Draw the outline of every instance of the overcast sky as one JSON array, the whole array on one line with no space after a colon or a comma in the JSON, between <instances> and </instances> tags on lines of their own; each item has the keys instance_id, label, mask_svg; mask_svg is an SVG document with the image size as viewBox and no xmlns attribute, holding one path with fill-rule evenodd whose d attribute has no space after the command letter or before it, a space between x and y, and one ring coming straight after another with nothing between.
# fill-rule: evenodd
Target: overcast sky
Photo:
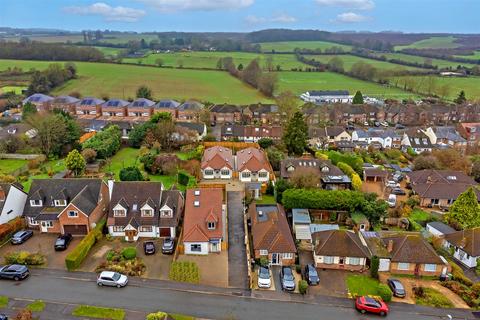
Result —
<instances>
[{"instance_id":1,"label":"overcast sky","mask_svg":"<svg viewBox=\"0 0 480 320\"><path fill-rule=\"evenodd\" d=\"M129 31L250 31L268 28L317 29L332 31L354 30L359 31L384 31L474 33L480 33L478 19L480 12L480 0L127 0L24 0L12 1L0 0L0 26L25 28L29 27L65 29L69 30L102 29Z\"/></svg>"}]
</instances>

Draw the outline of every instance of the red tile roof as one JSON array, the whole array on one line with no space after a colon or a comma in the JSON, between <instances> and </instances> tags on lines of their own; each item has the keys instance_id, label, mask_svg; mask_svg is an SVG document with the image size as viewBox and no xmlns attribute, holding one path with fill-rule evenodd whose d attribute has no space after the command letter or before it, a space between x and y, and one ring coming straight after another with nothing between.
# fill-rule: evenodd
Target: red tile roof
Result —
<instances>
[{"instance_id":1,"label":"red tile roof","mask_svg":"<svg viewBox=\"0 0 480 320\"><path fill-rule=\"evenodd\" d=\"M202 169L211 168L215 170L219 170L225 167L233 169L233 164L234 160L232 150L224 147L219 146L215 146L205 150L202 159L201 165Z\"/></svg>"},{"instance_id":2,"label":"red tile roof","mask_svg":"<svg viewBox=\"0 0 480 320\"><path fill-rule=\"evenodd\" d=\"M263 169L269 171L270 168L264 152L262 150L250 147L237 152L237 168L240 172L246 169L253 172L257 172Z\"/></svg>"}]
</instances>

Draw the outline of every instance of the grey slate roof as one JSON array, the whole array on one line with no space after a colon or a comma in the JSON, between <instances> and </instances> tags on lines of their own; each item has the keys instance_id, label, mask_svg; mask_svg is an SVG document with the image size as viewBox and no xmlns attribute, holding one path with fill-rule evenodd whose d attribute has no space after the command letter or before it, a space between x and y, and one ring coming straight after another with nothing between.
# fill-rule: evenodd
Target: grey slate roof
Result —
<instances>
[{"instance_id":1,"label":"grey slate roof","mask_svg":"<svg viewBox=\"0 0 480 320\"><path fill-rule=\"evenodd\" d=\"M205 123L182 122L175 122L176 126L182 127L191 130L196 131L199 135L203 135L205 133L206 129Z\"/></svg>"},{"instance_id":2,"label":"grey slate roof","mask_svg":"<svg viewBox=\"0 0 480 320\"><path fill-rule=\"evenodd\" d=\"M160 101L154 105L154 108L159 109L177 109L180 104L180 103L174 100L169 99L160 100Z\"/></svg>"},{"instance_id":3,"label":"grey slate roof","mask_svg":"<svg viewBox=\"0 0 480 320\"><path fill-rule=\"evenodd\" d=\"M437 221L435 221L427 223L427 226L431 226L445 235L448 234L455 232L456 232L456 230L445 224L441 222Z\"/></svg>"},{"instance_id":4,"label":"grey slate roof","mask_svg":"<svg viewBox=\"0 0 480 320\"><path fill-rule=\"evenodd\" d=\"M219 104L212 106L210 109L211 112L220 113L230 113L241 112L241 108L240 107L236 105L224 104Z\"/></svg>"},{"instance_id":5,"label":"grey slate roof","mask_svg":"<svg viewBox=\"0 0 480 320\"><path fill-rule=\"evenodd\" d=\"M155 105L155 102L148 99L143 98L139 98L135 100L130 104L130 107L137 108L149 108Z\"/></svg>"},{"instance_id":6,"label":"grey slate roof","mask_svg":"<svg viewBox=\"0 0 480 320\"><path fill-rule=\"evenodd\" d=\"M74 97L70 96L67 96L63 95L65 96L61 96L55 97L52 101L52 103L57 104L73 104L79 102L80 100Z\"/></svg>"},{"instance_id":7,"label":"grey slate roof","mask_svg":"<svg viewBox=\"0 0 480 320\"><path fill-rule=\"evenodd\" d=\"M102 104L102 107L112 107L110 108L124 107L130 104L129 102L121 99L111 99Z\"/></svg>"},{"instance_id":8,"label":"grey slate roof","mask_svg":"<svg viewBox=\"0 0 480 320\"><path fill-rule=\"evenodd\" d=\"M24 104L28 102L33 103L43 103L48 102L53 100L53 97L44 94L38 93L36 93L24 99L22 102Z\"/></svg>"},{"instance_id":9,"label":"grey slate roof","mask_svg":"<svg viewBox=\"0 0 480 320\"><path fill-rule=\"evenodd\" d=\"M76 104L79 106L96 106L104 103L105 102L104 100L93 97L86 97L82 99Z\"/></svg>"},{"instance_id":10,"label":"grey slate roof","mask_svg":"<svg viewBox=\"0 0 480 320\"><path fill-rule=\"evenodd\" d=\"M204 105L199 102L195 101L191 100L193 101L187 101L179 106L178 109L180 111L198 111L203 109Z\"/></svg>"}]
</instances>

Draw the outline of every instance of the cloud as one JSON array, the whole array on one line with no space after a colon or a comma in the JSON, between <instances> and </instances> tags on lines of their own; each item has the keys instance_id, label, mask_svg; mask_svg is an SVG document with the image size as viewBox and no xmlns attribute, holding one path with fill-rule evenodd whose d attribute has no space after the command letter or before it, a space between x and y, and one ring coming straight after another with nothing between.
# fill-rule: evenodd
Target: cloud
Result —
<instances>
[{"instance_id":1,"label":"cloud","mask_svg":"<svg viewBox=\"0 0 480 320\"><path fill-rule=\"evenodd\" d=\"M298 20L294 17L290 16L286 14L280 14L270 17L259 17L254 15L250 15L245 18L245 22L248 24L255 25L270 23L293 23L297 21Z\"/></svg>"},{"instance_id":2,"label":"cloud","mask_svg":"<svg viewBox=\"0 0 480 320\"><path fill-rule=\"evenodd\" d=\"M330 6L341 7L353 9L366 10L370 10L374 8L375 4L373 0L316 0L316 1L319 5Z\"/></svg>"},{"instance_id":3,"label":"cloud","mask_svg":"<svg viewBox=\"0 0 480 320\"><path fill-rule=\"evenodd\" d=\"M104 17L108 21L136 22L147 13L143 10L137 9L119 6L114 7L102 2L98 2L91 5L85 6L73 6L64 8L64 11L68 13L80 15L98 15Z\"/></svg>"},{"instance_id":4,"label":"cloud","mask_svg":"<svg viewBox=\"0 0 480 320\"><path fill-rule=\"evenodd\" d=\"M348 13L344 13L337 15L336 19L332 20L332 22L343 23L357 23L366 21L370 19L369 17L358 14L351 12L346 12Z\"/></svg>"},{"instance_id":5,"label":"cloud","mask_svg":"<svg viewBox=\"0 0 480 320\"><path fill-rule=\"evenodd\" d=\"M137 0L147 5L155 8L160 11L166 12L179 11L212 11L230 9L239 9L251 6L254 2L254 0Z\"/></svg>"}]
</instances>

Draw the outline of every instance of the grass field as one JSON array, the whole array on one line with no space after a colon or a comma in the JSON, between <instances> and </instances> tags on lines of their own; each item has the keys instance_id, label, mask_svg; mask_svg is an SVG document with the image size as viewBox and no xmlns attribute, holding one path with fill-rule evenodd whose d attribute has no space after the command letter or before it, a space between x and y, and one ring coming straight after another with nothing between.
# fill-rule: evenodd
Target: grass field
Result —
<instances>
[{"instance_id":1,"label":"grass field","mask_svg":"<svg viewBox=\"0 0 480 320\"><path fill-rule=\"evenodd\" d=\"M19 169L26 165L28 162L27 160L15 159L0 159L0 175L7 175L13 172L14 171Z\"/></svg>"},{"instance_id":2,"label":"grass field","mask_svg":"<svg viewBox=\"0 0 480 320\"><path fill-rule=\"evenodd\" d=\"M403 46L396 46L394 50L411 49L427 49L450 48L456 48L460 46L460 45L453 42L457 39L453 36L448 36L444 37L433 37L415 42L411 44Z\"/></svg>"},{"instance_id":3,"label":"grass field","mask_svg":"<svg viewBox=\"0 0 480 320\"><path fill-rule=\"evenodd\" d=\"M177 52L173 53L153 53L143 58L124 58L122 62L137 63L141 61L142 64L147 64L156 65L156 59L162 59L165 66L178 67L181 65L186 68L212 68L216 69L218 60L224 57L232 57L237 66L241 63L245 67L254 59L258 58L262 67L265 67L267 55L254 53L242 52ZM296 60L295 56L293 54L282 55L270 55L273 59L273 65L275 66L280 65L282 70L290 70L293 68L304 68L306 65Z\"/></svg>"},{"instance_id":4,"label":"grass field","mask_svg":"<svg viewBox=\"0 0 480 320\"><path fill-rule=\"evenodd\" d=\"M378 289L379 281L364 275L348 275L346 281L349 292L354 296L358 296L371 295L378 296Z\"/></svg>"},{"instance_id":5,"label":"grass field","mask_svg":"<svg viewBox=\"0 0 480 320\"><path fill-rule=\"evenodd\" d=\"M154 99L169 98L183 100L192 98L217 103L229 103L244 104L256 102L265 102L270 101L257 91L231 76L227 72L215 71L169 69L152 67L144 67L128 65L76 62L79 77L54 90L52 95L67 94L76 91L80 92L83 96L99 96L106 95L110 97L127 98L133 98L138 87L145 84L152 88ZM25 69L35 68L42 69L48 66L50 62L42 61L0 60L0 70L15 66Z\"/></svg>"},{"instance_id":6,"label":"grass field","mask_svg":"<svg viewBox=\"0 0 480 320\"><path fill-rule=\"evenodd\" d=\"M469 55L455 55L455 57L471 59L476 59L480 60L480 50L478 50L473 53L475 54Z\"/></svg>"},{"instance_id":7,"label":"grass field","mask_svg":"<svg viewBox=\"0 0 480 320\"><path fill-rule=\"evenodd\" d=\"M405 54L399 53L384 53L380 54L383 55L387 57L387 59L397 59L410 62L423 63L424 63L427 58L423 57ZM468 67L472 67L474 65L472 64L466 64L455 62L445 60L435 59L429 59L432 61L432 65L436 65L440 68L446 68L450 67L455 68L460 64ZM480 56L479 54L479 58L480 60ZM468 56L464 56L465 58Z\"/></svg>"},{"instance_id":8,"label":"grass field","mask_svg":"<svg viewBox=\"0 0 480 320\"><path fill-rule=\"evenodd\" d=\"M290 41L286 42L270 42L260 43L262 52L272 52L272 50L280 52L293 52L295 48L308 49L314 50L317 49L325 50L325 49L333 47L340 47L346 51L350 51L351 46L344 45L331 42L319 41Z\"/></svg>"},{"instance_id":9,"label":"grass field","mask_svg":"<svg viewBox=\"0 0 480 320\"><path fill-rule=\"evenodd\" d=\"M384 87L378 84L368 82L352 78L339 74L327 72L284 72L279 74L279 87L277 92L290 91L298 95L308 90L348 90L352 94L359 90L364 94L374 97L395 98L399 99L412 97L414 98L417 96L395 88Z\"/></svg>"},{"instance_id":10,"label":"grass field","mask_svg":"<svg viewBox=\"0 0 480 320\"><path fill-rule=\"evenodd\" d=\"M155 39L158 39L158 36L154 34L135 34L115 33L113 34L104 35L104 38L99 41L108 43L117 44L121 44L126 43L131 40L139 40L143 39L148 42ZM26 36L31 40L49 43L55 43L78 42L83 42L84 39L82 34L71 34L67 35L60 35L56 36L54 35ZM5 39L8 41L19 41L21 37L7 37L3 39Z\"/></svg>"},{"instance_id":11,"label":"grass field","mask_svg":"<svg viewBox=\"0 0 480 320\"><path fill-rule=\"evenodd\" d=\"M96 46L93 48L95 48L100 51L107 57L111 57L115 58L119 52L120 52L125 49L120 48L102 47Z\"/></svg>"},{"instance_id":12,"label":"grass field","mask_svg":"<svg viewBox=\"0 0 480 320\"><path fill-rule=\"evenodd\" d=\"M383 70L423 70L419 68L400 65L387 62L364 58L351 55L310 55L306 58L312 58L320 62L324 63L328 63L332 58L337 57L343 61L345 70L349 71L354 64L361 61L362 62L370 64L378 69Z\"/></svg>"},{"instance_id":13,"label":"grass field","mask_svg":"<svg viewBox=\"0 0 480 320\"><path fill-rule=\"evenodd\" d=\"M11 92L13 92L16 94L21 94L22 92L22 90L27 89L27 87L21 86L3 86L5 87L0 87L0 94Z\"/></svg>"}]
</instances>

